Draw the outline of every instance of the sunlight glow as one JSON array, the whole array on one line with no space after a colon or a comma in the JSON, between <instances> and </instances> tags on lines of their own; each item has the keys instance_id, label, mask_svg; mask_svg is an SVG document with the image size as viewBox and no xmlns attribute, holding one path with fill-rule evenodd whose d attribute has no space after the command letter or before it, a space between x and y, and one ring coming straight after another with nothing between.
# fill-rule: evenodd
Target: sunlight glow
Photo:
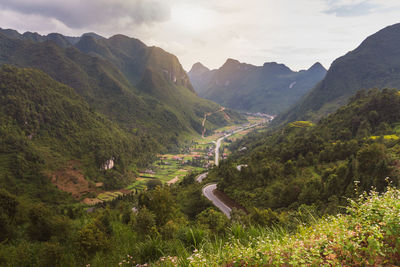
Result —
<instances>
[{"instance_id":1,"label":"sunlight glow","mask_svg":"<svg viewBox=\"0 0 400 267\"><path fill-rule=\"evenodd\" d=\"M186 30L195 31L200 31L208 29L213 26L214 20L214 13L210 10L199 7L186 5L176 6L172 11L171 14L172 21L178 25L182 28Z\"/></svg>"}]
</instances>

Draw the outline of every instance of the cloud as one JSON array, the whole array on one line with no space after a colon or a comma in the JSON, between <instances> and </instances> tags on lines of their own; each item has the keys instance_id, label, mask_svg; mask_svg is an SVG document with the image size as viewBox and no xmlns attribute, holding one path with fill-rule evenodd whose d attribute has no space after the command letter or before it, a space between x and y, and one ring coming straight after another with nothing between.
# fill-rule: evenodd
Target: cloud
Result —
<instances>
[{"instance_id":1,"label":"cloud","mask_svg":"<svg viewBox=\"0 0 400 267\"><path fill-rule=\"evenodd\" d=\"M2 0L0 3L0 8L4 10L9 10L28 15L36 15L60 21L69 27L77 29L96 25L109 24L113 22L123 21L127 23L132 23L137 25L144 24L150 24L156 22L162 22L168 20L170 16L170 8L166 0L99 0L43 0Z\"/></svg>"},{"instance_id":2,"label":"cloud","mask_svg":"<svg viewBox=\"0 0 400 267\"><path fill-rule=\"evenodd\" d=\"M275 46L271 48L263 48L258 50L262 52L274 55L291 54L300 54L306 56L310 56L320 54L322 54L330 50L325 48L305 47L284 46Z\"/></svg>"},{"instance_id":3,"label":"cloud","mask_svg":"<svg viewBox=\"0 0 400 267\"><path fill-rule=\"evenodd\" d=\"M351 4L341 4L343 3L336 4L337 1L333 1L331 0L327 3L331 6L326 10L323 12L326 14L333 14L337 16L338 17L349 17L362 16L367 15L372 13L376 10L380 8L380 5L372 3L368 0L360 2L356 2Z\"/></svg>"},{"instance_id":4,"label":"cloud","mask_svg":"<svg viewBox=\"0 0 400 267\"><path fill-rule=\"evenodd\" d=\"M178 56L185 68L189 69L194 62L200 61L211 68L219 68L229 57L260 66L267 61L282 62L294 69L305 69L318 60L328 67L333 60L358 46L366 37L383 28L399 21L400 0L253 0L249 1L215 0L0 0L0 27L16 29L21 32L28 31L36 31L42 34L57 32L71 36L79 36L85 32L95 32L106 37L119 33L140 39L148 45L157 45Z\"/></svg>"}]
</instances>

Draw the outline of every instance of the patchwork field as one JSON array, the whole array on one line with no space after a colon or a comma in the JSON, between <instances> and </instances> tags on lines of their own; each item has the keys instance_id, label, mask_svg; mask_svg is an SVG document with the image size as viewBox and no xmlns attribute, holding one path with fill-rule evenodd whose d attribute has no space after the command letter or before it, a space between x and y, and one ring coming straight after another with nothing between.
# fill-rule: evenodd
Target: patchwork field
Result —
<instances>
[{"instance_id":1,"label":"patchwork field","mask_svg":"<svg viewBox=\"0 0 400 267\"><path fill-rule=\"evenodd\" d=\"M106 201L110 201L124 194L131 193L136 193L147 188L151 184L164 184L171 185L178 182L190 172L200 173L213 166L214 162L214 152L216 140L225 135L239 129L246 125L234 125L216 129L212 135L204 137L198 137L192 140L189 147L182 148L182 152L175 154L163 154L157 155L157 160L146 169L140 170L139 175L133 183L121 190L110 192L111 191L99 193L96 198L87 198L83 201L85 204L92 205ZM235 134L227 139L231 141L241 138L254 129L250 129ZM248 117L250 124L254 124L262 122L264 118ZM228 152L225 148L223 152L227 155Z\"/></svg>"},{"instance_id":2,"label":"patchwork field","mask_svg":"<svg viewBox=\"0 0 400 267\"><path fill-rule=\"evenodd\" d=\"M156 162L153 163L148 169L141 172L135 182L127 187L127 189L134 190L143 190L149 181L156 180L160 181L161 183L170 185L179 181L190 172L199 172L203 171L207 168L207 164L213 161L208 158L207 153L208 149L212 149L212 144L203 143L201 144L194 144L189 153L183 154L167 154L159 156Z\"/></svg>"}]
</instances>

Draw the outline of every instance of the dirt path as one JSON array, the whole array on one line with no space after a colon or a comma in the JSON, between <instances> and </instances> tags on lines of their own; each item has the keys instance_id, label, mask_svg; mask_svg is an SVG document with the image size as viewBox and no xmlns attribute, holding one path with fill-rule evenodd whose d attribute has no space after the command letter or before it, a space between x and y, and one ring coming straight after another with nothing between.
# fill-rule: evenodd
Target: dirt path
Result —
<instances>
[{"instance_id":1,"label":"dirt path","mask_svg":"<svg viewBox=\"0 0 400 267\"><path fill-rule=\"evenodd\" d=\"M179 181L179 176L177 176L175 177L166 183L169 185L174 184Z\"/></svg>"},{"instance_id":2,"label":"dirt path","mask_svg":"<svg viewBox=\"0 0 400 267\"><path fill-rule=\"evenodd\" d=\"M214 112L210 112L205 114L203 119L202 122L203 131L202 132L202 137L203 139L206 132L205 123L207 119L207 116L210 116L219 112L222 112L225 119L229 121L232 119L224 112L225 108L226 107L221 107L220 109Z\"/></svg>"}]
</instances>

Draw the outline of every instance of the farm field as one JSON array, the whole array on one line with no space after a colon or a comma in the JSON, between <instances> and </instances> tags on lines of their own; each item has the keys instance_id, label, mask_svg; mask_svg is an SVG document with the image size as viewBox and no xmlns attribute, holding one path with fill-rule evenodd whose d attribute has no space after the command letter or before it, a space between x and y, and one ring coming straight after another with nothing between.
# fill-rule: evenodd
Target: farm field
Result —
<instances>
[{"instance_id":1,"label":"farm field","mask_svg":"<svg viewBox=\"0 0 400 267\"><path fill-rule=\"evenodd\" d=\"M231 153L228 148L229 144L237 140L242 138L251 132L259 129L263 127L263 126L260 125L260 126L242 131L241 131L230 136L225 139L225 141L222 146L222 151L221 155L224 157L228 157ZM256 124L260 123L265 122L265 119L264 118L256 117L250 116L252 117L247 117L247 118L251 125L252 124Z\"/></svg>"},{"instance_id":2,"label":"farm field","mask_svg":"<svg viewBox=\"0 0 400 267\"><path fill-rule=\"evenodd\" d=\"M228 133L237 130L245 125L232 125L221 128L215 130L212 135L204 137L197 137L193 139L190 146L182 149L181 153L171 154L161 154L157 156L157 160L151 164L148 168L139 171L138 176L134 182L123 189L111 192L111 191L102 192L94 198L87 198L83 201L85 204L92 205L106 201L110 201L118 197L131 192L136 193L147 188L150 183L171 185L178 182L190 172L200 173L213 166L214 162L214 152L216 140ZM250 129L235 134L228 138L228 142L241 138L254 129ZM259 123L264 121L264 118L248 117L249 123L246 125ZM226 156L228 152L225 147L224 152Z\"/></svg>"}]
</instances>

